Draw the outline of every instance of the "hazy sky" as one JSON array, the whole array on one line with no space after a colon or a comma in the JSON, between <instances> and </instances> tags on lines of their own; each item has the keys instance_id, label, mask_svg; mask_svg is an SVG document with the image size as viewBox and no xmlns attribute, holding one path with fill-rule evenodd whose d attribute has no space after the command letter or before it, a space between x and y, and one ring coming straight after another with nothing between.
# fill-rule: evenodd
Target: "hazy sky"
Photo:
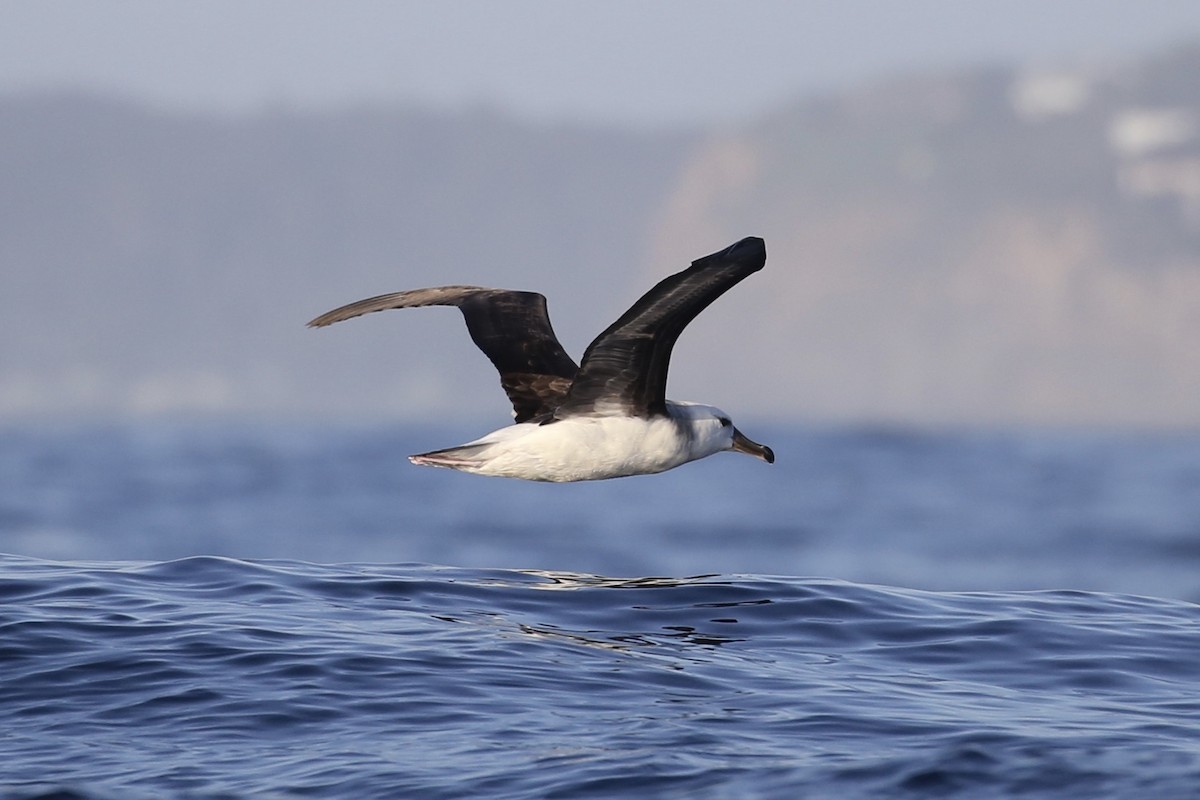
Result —
<instances>
[{"instance_id":1,"label":"hazy sky","mask_svg":"<svg viewBox=\"0 0 1200 800\"><path fill-rule=\"evenodd\" d=\"M403 2L327 0L0 0L0 92L47 87L91 87L181 108L240 110L267 104L312 108L379 99L445 104L484 102L541 118L580 118L642 124L735 119L797 94L839 86L888 72L967 62L1033 60L1050 64L1120 55L1200 36L1200 3L1196 0L732 0L605 0L601 2L542 0Z\"/></svg>"}]
</instances>

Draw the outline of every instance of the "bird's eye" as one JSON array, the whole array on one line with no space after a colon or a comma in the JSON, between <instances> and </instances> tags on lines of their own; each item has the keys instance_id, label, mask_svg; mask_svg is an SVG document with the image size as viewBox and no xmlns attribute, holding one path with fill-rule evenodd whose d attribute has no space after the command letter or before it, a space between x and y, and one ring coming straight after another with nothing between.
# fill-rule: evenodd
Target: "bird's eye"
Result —
<instances>
[{"instance_id":1,"label":"bird's eye","mask_svg":"<svg viewBox=\"0 0 1200 800\"><path fill-rule=\"evenodd\" d=\"M719 421L722 427L728 427L732 425L731 419L724 417L720 417Z\"/></svg>"}]
</instances>

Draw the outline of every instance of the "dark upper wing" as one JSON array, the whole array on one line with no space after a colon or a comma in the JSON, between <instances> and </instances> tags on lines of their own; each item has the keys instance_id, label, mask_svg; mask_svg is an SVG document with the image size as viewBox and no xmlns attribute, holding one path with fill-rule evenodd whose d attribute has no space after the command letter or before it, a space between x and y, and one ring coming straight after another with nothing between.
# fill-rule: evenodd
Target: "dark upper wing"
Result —
<instances>
[{"instance_id":1,"label":"dark upper wing","mask_svg":"<svg viewBox=\"0 0 1200 800\"><path fill-rule=\"evenodd\" d=\"M561 347L550 324L544 296L537 293L484 288L471 286L445 286L394 293L362 300L327 312L308 323L309 327L321 327L368 313L382 310L435 305L457 306L462 312L472 339L499 371L502 386L513 404L516 421L521 422L554 410L566 394L578 369L574 362Z\"/></svg>"},{"instance_id":2,"label":"dark upper wing","mask_svg":"<svg viewBox=\"0 0 1200 800\"><path fill-rule=\"evenodd\" d=\"M765 266L765 244L761 238L748 237L724 250L697 260L687 269L663 280L644 295L623 315L591 343L584 354L579 371L566 400L556 413L557 417L589 413L616 413L643 416L665 414L665 391L669 361L673 346L686 325L717 298L741 280Z\"/></svg>"}]
</instances>

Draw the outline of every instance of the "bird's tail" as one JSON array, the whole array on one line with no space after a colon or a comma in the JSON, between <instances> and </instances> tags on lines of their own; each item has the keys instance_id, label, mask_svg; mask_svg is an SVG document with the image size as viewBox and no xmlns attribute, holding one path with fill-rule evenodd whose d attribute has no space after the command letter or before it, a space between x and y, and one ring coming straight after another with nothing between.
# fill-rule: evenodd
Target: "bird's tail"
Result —
<instances>
[{"instance_id":1,"label":"bird's tail","mask_svg":"<svg viewBox=\"0 0 1200 800\"><path fill-rule=\"evenodd\" d=\"M484 451L488 449L489 444L468 444L459 446L437 450L409 456L409 460L415 465L438 467L470 471L479 467L483 461L481 457Z\"/></svg>"}]
</instances>

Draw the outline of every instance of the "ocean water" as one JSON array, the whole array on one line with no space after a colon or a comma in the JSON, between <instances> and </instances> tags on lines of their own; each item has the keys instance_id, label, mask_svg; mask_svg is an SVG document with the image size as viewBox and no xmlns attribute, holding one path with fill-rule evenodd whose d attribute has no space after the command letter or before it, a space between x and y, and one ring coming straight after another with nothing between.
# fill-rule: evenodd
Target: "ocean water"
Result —
<instances>
[{"instance_id":1,"label":"ocean water","mask_svg":"<svg viewBox=\"0 0 1200 800\"><path fill-rule=\"evenodd\" d=\"M0 663L0 798L474 797L888 798L1194 798L1200 789L1200 436L1036 432L927 433L878 429L748 431L777 450L774 467L730 453L659 476L568 486L525 484L411 467L405 454L457 442L475 431L225 421L202 424L34 425L0 429Z\"/></svg>"}]
</instances>

